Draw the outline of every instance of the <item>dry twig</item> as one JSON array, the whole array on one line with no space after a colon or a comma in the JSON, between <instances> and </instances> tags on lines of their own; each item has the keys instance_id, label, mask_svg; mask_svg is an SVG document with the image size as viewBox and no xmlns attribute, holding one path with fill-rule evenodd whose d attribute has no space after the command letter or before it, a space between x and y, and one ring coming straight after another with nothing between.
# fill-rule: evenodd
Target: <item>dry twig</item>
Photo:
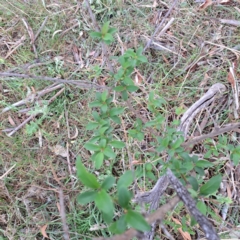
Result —
<instances>
[{"instance_id":1,"label":"dry twig","mask_svg":"<svg viewBox=\"0 0 240 240\"><path fill-rule=\"evenodd\" d=\"M69 79L69 80L57 78L48 77L44 76L39 76L28 74L22 74L6 72L0 72L0 77L13 77L22 78L33 79L37 79L43 81L50 81L60 83L71 84L83 89L92 89L90 88L99 89L107 89L107 87L92 83L88 81L80 80L73 80Z\"/></svg>"},{"instance_id":2,"label":"dry twig","mask_svg":"<svg viewBox=\"0 0 240 240\"><path fill-rule=\"evenodd\" d=\"M63 236L64 240L69 240L70 238L69 232L69 228L67 224L66 215L64 203L64 197L62 189L59 189L59 193L60 207L60 214L62 222L63 228L63 232L64 232Z\"/></svg>"},{"instance_id":3,"label":"dry twig","mask_svg":"<svg viewBox=\"0 0 240 240\"><path fill-rule=\"evenodd\" d=\"M171 13L176 5L178 1L179 0L174 0L173 4L172 5L169 9L168 11L158 26L155 30L150 39L144 48L144 51L150 46L153 40L153 39L159 31L163 24L167 18ZM160 33L159 33L158 37L162 35L165 32L163 31Z\"/></svg>"}]
</instances>

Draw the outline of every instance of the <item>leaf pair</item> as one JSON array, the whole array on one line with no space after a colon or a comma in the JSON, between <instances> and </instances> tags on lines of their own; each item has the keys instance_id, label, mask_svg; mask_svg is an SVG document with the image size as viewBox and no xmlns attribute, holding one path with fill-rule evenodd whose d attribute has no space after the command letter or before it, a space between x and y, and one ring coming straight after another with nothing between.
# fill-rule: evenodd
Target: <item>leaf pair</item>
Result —
<instances>
[{"instance_id":1,"label":"leaf pair","mask_svg":"<svg viewBox=\"0 0 240 240\"><path fill-rule=\"evenodd\" d=\"M114 41L113 34L117 31L116 28L110 28L109 26L110 22L108 21L109 22L105 22L102 27L100 32L95 32L97 31L90 32L90 36L93 38L99 39L103 41L104 42L109 45L110 44Z\"/></svg>"}]
</instances>

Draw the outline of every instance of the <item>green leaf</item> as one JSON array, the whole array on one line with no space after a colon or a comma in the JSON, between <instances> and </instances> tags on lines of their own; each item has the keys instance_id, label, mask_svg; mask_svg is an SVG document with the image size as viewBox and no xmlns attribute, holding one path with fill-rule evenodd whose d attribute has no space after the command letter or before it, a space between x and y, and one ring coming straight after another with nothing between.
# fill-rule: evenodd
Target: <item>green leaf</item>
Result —
<instances>
[{"instance_id":1,"label":"green leaf","mask_svg":"<svg viewBox=\"0 0 240 240\"><path fill-rule=\"evenodd\" d=\"M136 51L137 56L141 56L143 51L143 47L141 45Z\"/></svg>"},{"instance_id":2,"label":"green leaf","mask_svg":"<svg viewBox=\"0 0 240 240\"><path fill-rule=\"evenodd\" d=\"M180 169L181 173L184 173L182 174L190 172L194 167L193 163L191 162L186 161L185 163L184 161Z\"/></svg>"},{"instance_id":3,"label":"green leaf","mask_svg":"<svg viewBox=\"0 0 240 240\"><path fill-rule=\"evenodd\" d=\"M188 189L188 190L191 195L193 198L197 198L199 194L198 193L198 192L191 188Z\"/></svg>"},{"instance_id":4,"label":"green leaf","mask_svg":"<svg viewBox=\"0 0 240 240\"><path fill-rule=\"evenodd\" d=\"M109 127L103 127L99 129L99 134L102 135L106 132L106 129L107 131Z\"/></svg>"},{"instance_id":5,"label":"green leaf","mask_svg":"<svg viewBox=\"0 0 240 240\"><path fill-rule=\"evenodd\" d=\"M105 156L110 157L108 158L113 158L113 160L116 156L116 155L112 149L111 147L107 146L104 150L103 152Z\"/></svg>"},{"instance_id":6,"label":"green leaf","mask_svg":"<svg viewBox=\"0 0 240 240\"><path fill-rule=\"evenodd\" d=\"M121 121L119 117L117 116L112 116L110 117L115 123L120 124L121 124Z\"/></svg>"},{"instance_id":7,"label":"green leaf","mask_svg":"<svg viewBox=\"0 0 240 240\"><path fill-rule=\"evenodd\" d=\"M123 187L127 187L131 185L133 181L133 175L132 171L129 170L127 171L120 177L118 181L117 186L118 189L123 186Z\"/></svg>"},{"instance_id":8,"label":"green leaf","mask_svg":"<svg viewBox=\"0 0 240 240\"><path fill-rule=\"evenodd\" d=\"M196 162L196 166L201 168L205 168L212 167L214 164L206 160L200 160Z\"/></svg>"},{"instance_id":9,"label":"green leaf","mask_svg":"<svg viewBox=\"0 0 240 240\"><path fill-rule=\"evenodd\" d=\"M109 28L108 33L113 34L118 31L117 30L116 28L115 28Z\"/></svg>"},{"instance_id":10,"label":"green leaf","mask_svg":"<svg viewBox=\"0 0 240 240\"><path fill-rule=\"evenodd\" d=\"M190 224L192 227L197 224L197 222L194 217L191 217L191 221Z\"/></svg>"},{"instance_id":11,"label":"green leaf","mask_svg":"<svg viewBox=\"0 0 240 240\"><path fill-rule=\"evenodd\" d=\"M180 137L173 143L171 145L172 148L175 149L179 148L184 141L184 140L182 136Z\"/></svg>"},{"instance_id":12,"label":"green leaf","mask_svg":"<svg viewBox=\"0 0 240 240\"><path fill-rule=\"evenodd\" d=\"M100 116L99 115L95 110L94 112L93 110L92 115L95 121L97 121L97 122L101 120Z\"/></svg>"},{"instance_id":13,"label":"green leaf","mask_svg":"<svg viewBox=\"0 0 240 240\"><path fill-rule=\"evenodd\" d=\"M120 107L115 107L111 108L111 110L109 112L109 114L112 118L112 116L116 116L122 114L124 112L124 108Z\"/></svg>"},{"instance_id":14,"label":"green leaf","mask_svg":"<svg viewBox=\"0 0 240 240\"><path fill-rule=\"evenodd\" d=\"M240 147L237 147L233 149L231 154L231 158L235 166L239 164L240 160Z\"/></svg>"},{"instance_id":15,"label":"green leaf","mask_svg":"<svg viewBox=\"0 0 240 240\"><path fill-rule=\"evenodd\" d=\"M116 234L120 234L126 231L127 227L126 221L125 217L127 216L123 215L119 218L119 219L110 226L110 228L109 228L111 232Z\"/></svg>"},{"instance_id":16,"label":"green leaf","mask_svg":"<svg viewBox=\"0 0 240 240\"><path fill-rule=\"evenodd\" d=\"M100 186L100 185L97 180L97 179L94 175L87 171L83 164L82 163L80 158L78 155L76 162L77 175L81 182L86 186L94 189L98 189Z\"/></svg>"},{"instance_id":17,"label":"green leaf","mask_svg":"<svg viewBox=\"0 0 240 240\"><path fill-rule=\"evenodd\" d=\"M104 91L101 95L101 100L104 102L107 100L108 92L109 91Z\"/></svg>"},{"instance_id":18,"label":"green leaf","mask_svg":"<svg viewBox=\"0 0 240 240\"><path fill-rule=\"evenodd\" d=\"M189 176L187 179L195 191L198 191L199 186L198 183L197 179L195 177Z\"/></svg>"},{"instance_id":19,"label":"green leaf","mask_svg":"<svg viewBox=\"0 0 240 240\"><path fill-rule=\"evenodd\" d=\"M207 211L207 208L204 202L200 201L197 202L197 207L198 209L202 214L206 215Z\"/></svg>"},{"instance_id":20,"label":"green leaf","mask_svg":"<svg viewBox=\"0 0 240 240\"><path fill-rule=\"evenodd\" d=\"M123 90L121 94L123 99L124 100L126 101L128 98L128 93L125 89L124 92Z\"/></svg>"},{"instance_id":21,"label":"green leaf","mask_svg":"<svg viewBox=\"0 0 240 240\"><path fill-rule=\"evenodd\" d=\"M127 85L134 85L133 81L129 76L125 76L127 77L124 77L123 82Z\"/></svg>"},{"instance_id":22,"label":"green leaf","mask_svg":"<svg viewBox=\"0 0 240 240\"><path fill-rule=\"evenodd\" d=\"M111 197L107 193L105 189L101 189L97 194L95 198L95 203L98 209L105 214L110 218L112 218L114 214L114 205Z\"/></svg>"},{"instance_id":23,"label":"green leaf","mask_svg":"<svg viewBox=\"0 0 240 240\"><path fill-rule=\"evenodd\" d=\"M109 144L114 147L117 148L121 148L125 147L125 143L121 141L111 141Z\"/></svg>"},{"instance_id":24,"label":"green leaf","mask_svg":"<svg viewBox=\"0 0 240 240\"><path fill-rule=\"evenodd\" d=\"M88 203L93 202L97 194L97 192L95 191L89 191L85 192L81 194L78 195L77 198L78 203L84 205Z\"/></svg>"},{"instance_id":25,"label":"green leaf","mask_svg":"<svg viewBox=\"0 0 240 240\"><path fill-rule=\"evenodd\" d=\"M107 33L103 36L103 40L108 42L111 43L114 39L112 35L113 34Z\"/></svg>"},{"instance_id":26,"label":"green leaf","mask_svg":"<svg viewBox=\"0 0 240 240\"><path fill-rule=\"evenodd\" d=\"M105 103L101 105L101 109L103 113L106 113L108 109L108 105Z\"/></svg>"},{"instance_id":27,"label":"green leaf","mask_svg":"<svg viewBox=\"0 0 240 240\"><path fill-rule=\"evenodd\" d=\"M139 88L136 86L134 85L130 85L125 88L130 92L134 92L138 90Z\"/></svg>"},{"instance_id":28,"label":"green leaf","mask_svg":"<svg viewBox=\"0 0 240 240\"><path fill-rule=\"evenodd\" d=\"M222 176L220 175L218 175L213 177L200 188L200 194L204 196L206 196L212 194L218 190L220 186L221 180L222 182Z\"/></svg>"},{"instance_id":29,"label":"green leaf","mask_svg":"<svg viewBox=\"0 0 240 240\"><path fill-rule=\"evenodd\" d=\"M146 62L144 63L148 62L147 58L146 57L142 55L143 56L138 56L137 60L140 62Z\"/></svg>"},{"instance_id":30,"label":"green leaf","mask_svg":"<svg viewBox=\"0 0 240 240\"><path fill-rule=\"evenodd\" d=\"M130 201L132 197L132 195L128 189L126 187L122 186L123 187L118 188L117 197L118 195L118 202L121 207L127 209Z\"/></svg>"},{"instance_id":31,"label":"green leaf","mask_svg":"<svg viewBox=\"0 0 240 240\"><path fill-rule=\"evenodd\" d=\"M129 49L126 50L124 55L129 57L133 57L135 54L134 50L129 48Z\"/></svg>"},{"instance_id":32,"label":"green leaf","mask_svg":"<svg viewBox=\"0 0 240 240\"><path fill-rule=\"evenodd\" d=\"M112 176L108 176L104 181L102 184L101 188L105 189L106 190L110 189L114 184L115 182L115 178Z\"/></svg>"},{"instance_id":33,"label":"green leaf","mask_svg":"<svg viewBox=\"0 0 240 240\"><path fill-rule=\"evenodd\" d=\"M90 32L89 35L93 38L101 38L102 36L103 35L99 32Z\"/></svg>"},{"instance_id":34,"label":"green leaf","mask_svg":"<svg viewBox=\"0 0 240 240\"><path fill-rule=\"evenodd\" d=\"M105 148L107 144L107 140L104 138L100 140L99 145L101 148Z\"/></svg>"},{"instance_id":35,"label":"green leaf","mask_svg":"<svg viewBox=\"0 0 240 240\"><path fill-rule=\"evenodd\" d=\"M153 167L151 163L146 163L145 166L146 171L152 171Z\"/></svg>"},{"instance_id":36,"label":"green leaf","mask_svg":"<svg viewBox=\"0 0 240 240\"><path fill-rule=\"evenodd\" d=\"M150 231L151 227L150 226L146 221L143 216L139 213L131 210L129 210L126 215L126 222L132 227L138 230L143 232L146 231Z\"/></svg>"},{"instance_id":37,"label":"green leaf","mask_svg":"<svg viewBox=\"0 0 240 240\"><path fill-rule=\"evenodd\" d=\"M178 170L178 172L181 167L181 161L180 163L179 159L177 159L173 158L172 160L171 158L172 168L171 166L172 170Z\"/></svg>"},{"instance_id":38,"label":"green leaf","mask_svg":"<svg viewBox=\"0 0 240 240\"><path fill-rule=\"evenodd\" d=\"M95 122L92 122L88 123L88 125L86 127L87 130L91 130L96 129L99 125L99 123Z\"/></svg>"},{"instance_id":39,"label":"green leaf","mask_svg":"<svg viewBox=\"0 0 240 240\"><path fill-rule=\"evenodd\" d=\"M37 132L38 128L39 128L38 123L34 122L30 122L32 123L26 125L26 130L27 134L31 136Z\"/></svg>"},{"instance_id":40,"label":"green leaf","mask_svg":"<svg viewBox=\"0 0 240 240\"><path fill-rule=\"evenodd\" d=\"M94 160L94 165L96 169L100 169L102 167L104 158L104 154L102 152L98 152L100 153L94 154L92 157L93 162Z\"/></svg>"},{"instance_id":41,"label":"green leaf","mask_svg":"<svg viewBox=\"0 0 240 240\"><path fill-rule=\"evenodd\" d=\"M109 26L110 22L108 21L104 23L101 29L102 36L103 35L104 35L108 32L109 28Z\"/></svg>"},{"instance_id":42,"label":"green leaf","mask_svg":"<svg viewBox=\"0 0 240 240\"><path fill-rule=\"evenodd\" d=\"M144 134L142 132L138 132L136 136L136 140L137 138L140 142L141 141L144 139Z\"/></svg>"},{"instance_id":43,"label":"green leaf","mask_svg":"<svg viewBox=\"0 0 240 240\"><path fill-rule=\"evenodd\" d=\"M129 60L126 64L128 65L125 71L125 76L130 76L131 75L133 71L135 66L134 62L137 62L134 60ZM133 81L132 80L130 84L129 82L129 85L133 85Z\"/></svg>"},{"instance_id":44,"label":"green leaf","mask_svg":"<svg viewBox=\"0 0 240 240\"><path fill-rule=\"evenodd\" d=\"M120 92L124 90L126 90L126 86L120 85L114 88L114 90L118 92Z\"/></svg>"},{"instance_id":45,"label":"green leaf","mask_svg":"<svg viewBox=\"0 0 240 240\"><path fill-rule=\"evenodd\" d=\"M120 68L116 74L114 75L114 79L118 81L119 80L122 78L125 73L123 68Z\"/></svg>"},{"instance_id":46,"label":"green leaf","mask_svg":"<svg viewBox=\"0 0 240 240\"><path fill-rule=\"evenodd\" d=\"M204 176L205 174L203 169L198 167L195 167L194 169L200 176Z\"/></svg>"},{"instance_id":47,"label":"green leaf","mask_svg":"<svg viewBox=\"0 0 240 240\"><path fill-rule=\"evenodd\" d=\"M102 102L98 101L94 101L88 104L90 105L88 106L93 107L100 107L104 104Z\"/></svg>"},{"instance_id":48,"label":"green leaf","mask_svg":"<svg viewBox=\"0 0 240 240\"><path fill-rule=\"evenodd\" d=\"M158 180L157 179L155 173L154 175L152 171L147 171L146 173L146 177L154 181Z\"/></svg>"},{"instance_id":49,"label":"green leaf","mask_svg":"<svg viewBox=\"0 0 240 240\"><path fill-rule=\"evenodd\" d=\"M101 150L100 146L97 145L92 143L86 142L88 143L84 144L84 146L87 150L92 151L100 151Z\"/></svg>"}]
</instances>

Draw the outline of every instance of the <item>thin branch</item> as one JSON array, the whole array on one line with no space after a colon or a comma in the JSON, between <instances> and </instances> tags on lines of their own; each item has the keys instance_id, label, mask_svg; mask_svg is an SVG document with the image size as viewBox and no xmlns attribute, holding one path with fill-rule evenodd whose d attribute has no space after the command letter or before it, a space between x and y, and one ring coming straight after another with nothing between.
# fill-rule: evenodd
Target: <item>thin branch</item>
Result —
<instances>
[{"instance_id":1,"label":"thin branch","mask_svg":"<svg viewBox=\"0 0 240 240\"><path fill-rule=\"evenodd\" d=\"M65 110L65 116L67 128L67 132L68 136L66 145L67 147L67 157L68 169L72 183L73 181L72 177L73 177L71 165L70 161L69 150L69 142L67 142L71 139L70 132L69 123L68 110L66 109L66 105L64 106Z\"/></svg>"},{"instance_id":2,"label":"thin branch","mask_svg":"<svg viewBox=\"0 0 240 240\"><path fill-rule=\"evenodd\" d=\"M100 28L99 27L96 20L95 16L92 11L90 4L88 0L85 0L86 5L88 10L88 12L94 25L96 31L99 31Z\"/></svg>"},{"instance_id":3,"label":"thin branch","mask_svg":"<svg viewBox=\"0 0 240 240\"><path fill-rule=\"evenodd\" d=\"M196 220L200 226L203 230L207 239L210 240L218 240L220 239L215 231L215 230L212 225L206 217L197 209L195 201L193 199L188 191L182 184L175 176L170 169L168 169L167 174L172 185L180 199L181 199L188 209L191 214Z\"/></svg>"},{"instance_id":4,"label":"thin branch","mask_svg":"<svg viewBox=\"0 0 240 240\"><path fill-rule=\"evenodd\" d=\"M28 74L23 74L4 72L0 72L0 77L13 77L31 79L35 79L43 81L50 81L55 82L68 84L75 85L80 88L84 89L88 89L92 88L97 89L107 89L107 87L92 83L88 81L80 80L74 80L68 79L70 80L65 79L55 78L43 76L39 76ZM0 80L2 80L1 78Z\"/></svg>"},{"instance_id":5,"label":"thin branch","mask_svg":"<svg viewBox=\"0 0 240 240\"><path fill-rule=\"evenodd\" d=\"M10 110L14 107L18 107L26 104L30 102L33 102L35 98L38 98L43 96L48 93L56 90L65 86L62 84L57 84L59 85L52 84L54 85L49 86L46 88L36 93L33 93L31 94L27 97L26 98L15 103L10 106L3 109L2 110L0 114L4 113Z\"/></svg>"},{"instance_id":6,"label":"thin branch","mask_svg":"<svg viewBox=\"0 0 240 240\"><path fill-rule=\"evenodd\" d=\"M63 236L64 240L70 240L69 229L68 224L67 226L66 216L64 202L64 197L62 189L59 189L59 193L60 207L60 214L63 227L64 236L63 234Z\"/></svg>"},{"instance_id":7,"label":"thin branch","mask_svg":"<svg viewBox=\"0 0 240 240\"><path fill-rule=\"evenodd\" d=\"M218 128L212 132L208 134L203 135L196 137L193 138L186 142L182 144L183 147L187 147L187 146L195 144L208 138L212 138L221 134L232 131L235 129L240 127L240 122L236 122L238 123L233 123L228 125L228 126L222 128Z\"/></svg>"},{"instance_id":8,"label":"thin branch","mask_svg":"<svg viewBox=\"0 0 240 240\"><path fill-rule=\"evenodd\" d=\"M0 180L3 180L5 176L7 176L13 169L16 165L15 163L12 167L9 167L11 168L7 170L0 178Z\"/></svg>"},{"instance_id":9,"label":"thin branch","mask_svg":"<svg viewBox=\"0 0 240 240\"><path fill-rule=\"evenodd\" d=\"M43 29L45 25L48 20L48 15L44 20L40 27L35 35L34 42L35 42L38 37Z\"/></svg>"},{"instance_id":10,"label":"thin branch","mask_svg":"<svg viewBox=\"0 0 240 240\"><path fill-rule=\"evenodd\" d=\"M35 117L39 114L34 114L30 116L26 119L20 124L15 128L12 130L14 131L12 131L8 134L6 135L10 137L11 136L15 133L25 125L29 122Z\"/></svg>"},{"instance_id":11,"label":"thin branch","mask_svg":"<svg viewBox=\"0 0 240 240\"><path fill-rule=\"evenodd\" d=\"M178 1L179 0L174 0L173 4L172 5L169 9L165 16L164 17L161 22L156 29L152 35L150 39L146 45L144 49L144 51L150 46L153 40L153 39L156 35L162 26L168 16L170 15ZM163 32L164 34L164 31L159 33L158 37L162 35Z\"/></svg>"}]
</instances>

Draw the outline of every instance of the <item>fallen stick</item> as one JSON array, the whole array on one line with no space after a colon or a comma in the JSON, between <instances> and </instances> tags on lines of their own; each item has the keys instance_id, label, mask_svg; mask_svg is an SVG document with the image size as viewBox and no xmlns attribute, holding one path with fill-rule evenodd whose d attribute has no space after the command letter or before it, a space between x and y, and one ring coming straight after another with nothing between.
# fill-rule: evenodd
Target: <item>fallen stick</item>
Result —
<instances>
[{"instance_id":1,"label":"fallen stick","mask_svg":"<svg viewBox=\"0 0 240 240\"><path fill-rule=\"evenodd\" d=\"M9 137L10 137L25 125L30 121L36 116L39 114L34 114L30 116L26 119L20 124L15 128L14 129L13 131L6 135Z\"/></svg>"},{"instance_id":2,"label":"fallen stick","mask_svg":"<svg viewBox=\"0 0 240 240\"><path fill-rule=\"evenodd\" d=\"M99 89L108 89L108 87L99 85L97 84L91 83L87 81L79 80L73 80L69 79L69 80L57 78L48 77L44 76L39 76L28 74L24 74L5 72L0 72L0 77L13 77L31 79L37 79L43 81L49 81L61 83L75 85L83 89L92 89L90 88Z\"/></svg>"}]
</instances>

